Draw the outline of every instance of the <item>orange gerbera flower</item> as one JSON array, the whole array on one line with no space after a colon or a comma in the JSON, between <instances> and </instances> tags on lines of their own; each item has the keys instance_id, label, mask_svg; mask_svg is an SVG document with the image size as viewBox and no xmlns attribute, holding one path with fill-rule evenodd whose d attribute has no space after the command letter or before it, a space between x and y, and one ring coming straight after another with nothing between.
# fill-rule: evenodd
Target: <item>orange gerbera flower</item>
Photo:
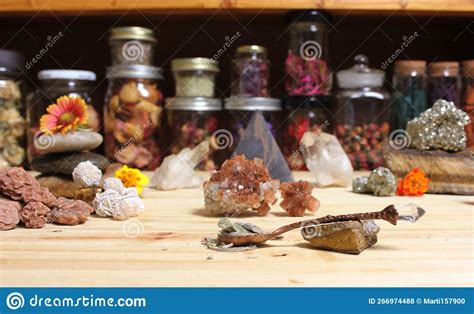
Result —
<instances>
[{"instance_id":1,"label":"orange gerbera flower","mask_svg":"<svg viewBox=\"0 0 474 314\"><path fill-rule=\"evenodd\" d=\"M80 125L86 124L88 120L87 106L85 102L81 97L73 96L72 97L66 96L62 96L56 100L56 104L49 105L47 109L47 114L44 114L40 119L40 131L49 134L59 132L63 134L71 130L75 130Z\"/></svg>"},{"instance_id":2,"label":"orange gerbera flower","mask_svg":"<svg viewBox=\"0 0 474 314\"><path fill-rule=\"evenodd\" d=\"M429 180L426 176L423 170L417 168L413 168L404 178L399 181L397 188L397 195L402 196L422 196L428 189Z\"/></svg>"}]
</instances>

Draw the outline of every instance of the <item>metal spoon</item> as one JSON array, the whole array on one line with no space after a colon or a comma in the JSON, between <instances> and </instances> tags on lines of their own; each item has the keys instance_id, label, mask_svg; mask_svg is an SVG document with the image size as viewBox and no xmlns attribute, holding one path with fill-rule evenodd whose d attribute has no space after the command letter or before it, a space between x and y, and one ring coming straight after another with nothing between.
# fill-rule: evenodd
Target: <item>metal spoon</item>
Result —
<instances>
[{"instance_id":1,"label":"metal spoon","mask_svg":"<svg viewBox=\"0 0 474 314\"><path fill-rule=\"evenodd\" d=\"M398 216L398 212L394 205L390 205L381 211L376 212L349 214L335 216L329 215L323 217L292 223L281 227L272 232L242 234L237 232L221 232L218 238L222 243L231 244L239 246L253 244L259 244L292 230L299 228L312 226L320 224L344 221L358 220L381 219L385 220L394 225L397 225Z\"/></svg>"}]
</instances>

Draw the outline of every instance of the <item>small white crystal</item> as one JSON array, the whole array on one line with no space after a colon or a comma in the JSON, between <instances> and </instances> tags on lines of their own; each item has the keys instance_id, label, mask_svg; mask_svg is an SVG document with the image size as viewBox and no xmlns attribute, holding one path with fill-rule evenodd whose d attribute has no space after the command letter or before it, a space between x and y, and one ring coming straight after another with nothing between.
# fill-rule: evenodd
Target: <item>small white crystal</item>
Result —
<instances>
[{"instance_id":1,"label":"small white crystal","mask_svg":"<svg viewBox=\"0 0 474 314\"><path fill-rule=\"evenodd\" d=\"M122 181L119 178L111 177L104 180L104 184L103 186L104 190L113 190L118 192L121 193L125 188Z\"/></svg>"},{"instance_id":2,"label":"small white crystal","mask_svg":"<svg viewBox=\"0 0 474 314\"><path fill-rule=\"evenodd\" d=\"M300 145L307 168L312 172L316 180L316 185L320 187L328 186L332 185L337 186L348 186L351 182L353 173L353 169L350 161L336 137L327 133L305 132L301 140Z\"/></svg>"},{"instance_id":3,"label":"small white crystal","mask_svg":"<svg viewBox=\"0 0 474 314\"><path fill-rule=\"evenodd\" d=\"M174 189L196 187L202 184L202 178L196 175L194 169L209 151L209 144L207 141L203 141L193 149L185 148L176 155L174 154L165 158L159 168L156 169L151 181L151 186L161 190L170 190Z\"/></svg>"},{"instance_id":4,"label":"small white crystal","mask_svg":"<svg viewBox=\"0 0 474 314\"><path fill-rule=\"evenodd\" d=\"M102 171L90 161L86 161L78 164L74 169L72 175L74 181L84 187L91 187L98 186L102 177Z\"/></svg>"}]
</instances>

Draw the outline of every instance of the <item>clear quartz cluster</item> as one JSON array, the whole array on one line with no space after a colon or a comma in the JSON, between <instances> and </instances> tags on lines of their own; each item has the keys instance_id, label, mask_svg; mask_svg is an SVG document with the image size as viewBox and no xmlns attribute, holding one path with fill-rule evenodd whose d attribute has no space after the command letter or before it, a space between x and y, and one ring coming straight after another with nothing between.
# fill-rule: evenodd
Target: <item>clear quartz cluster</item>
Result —
<instances>
[{"instance_id":1,"label":"clear quartz cluster","mask_svg":"<svg viewBox=\"0 0 474 314\"><path fill-rule=\"evenodd\" d=\"M410 147L420 150L425 150L436 149L455 152L462 150L466 147L467 138L464 127L470 122L469 116L463 111L457 108L453 102L449 102L445 100L440 99L435 102L431 108L421 113L419 117L415 118L408 122L406 129L411 141Z\"/></svg>"}]
</instances>

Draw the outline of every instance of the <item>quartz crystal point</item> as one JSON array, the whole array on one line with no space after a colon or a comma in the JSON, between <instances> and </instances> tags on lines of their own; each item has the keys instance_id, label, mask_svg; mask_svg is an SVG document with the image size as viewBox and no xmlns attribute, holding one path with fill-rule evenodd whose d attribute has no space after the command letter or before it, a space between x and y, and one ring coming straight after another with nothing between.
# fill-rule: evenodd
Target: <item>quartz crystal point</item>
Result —
<instances>
[{"instance_id":1,"label":"quartz crystal point","mask_svg":"<svg viewBox=\"0 0 474 314\"><path fill-rule=\"evenodd\" d=\"M409 136L410 143L410 147L420 150L440 149L439 150L456 152L464 149L466 146L467 139L464 127L470 122L469 116L463 111L457 108L453 102L449 102L440 98L433 104L432 108L425 110L420 116L409 121L406 129Z\"/></svg>"},{"instance_id":2,"label":"quartz crystal point","mask_svg":"<svg viewBox=\"0 0 474 314\"><path fill-rule=\"evenodd\" d=\"M350 161L336 137L327 133L305 132L301 140L300 147L307 167L312 173L316 180L316 185L320 187L333 185L338 186L348 186L351 182L353 173L353 169Z\"/></svg>"},{"instance_id":3,"label":"quartz crystal point","mask_svg":"<svg viewBox=\"0 0 474 314\"><path fill-rule=\"evenodd\" d=\"M262 114L257 111L253 115L233 154L234 156L243 155L248 159L258 158L263 160L263 162L268 169L272 178L277 179L283 182L289 182L294 181L293 177L286 161L272 134L268 128L267 124Z\"/></svg>"},{"instance_id":4,"label":"quartz crystal point","mask_svg":"<svg viewBox=\"0 0 474 314\"><path fill-rule=\"evenodd\" d=\"M414 203L411 203L404 206L398 207L397 208L397 212L398 210L399 214L398 220L407 221L414 223L418 220L424 215L426 211L422 208Z\"/></svg>"},{"instance_id":5,"label":"quartz crystal point","mask_svg":"<svg viewBox=\"0 0 474 314\"><path fill-rule=\"evenodd\" d=\"M162 190L170 190L184 188L196 187L202 184L202 178L196 175L194 169L203 159L209 151L209 144L207 141L203 141L193 149L185 148L181 150L178 154L174 154L166 157L160 167L156 169L151 180L151 185L156 188Z\"/></svg>"}]
</instances>

